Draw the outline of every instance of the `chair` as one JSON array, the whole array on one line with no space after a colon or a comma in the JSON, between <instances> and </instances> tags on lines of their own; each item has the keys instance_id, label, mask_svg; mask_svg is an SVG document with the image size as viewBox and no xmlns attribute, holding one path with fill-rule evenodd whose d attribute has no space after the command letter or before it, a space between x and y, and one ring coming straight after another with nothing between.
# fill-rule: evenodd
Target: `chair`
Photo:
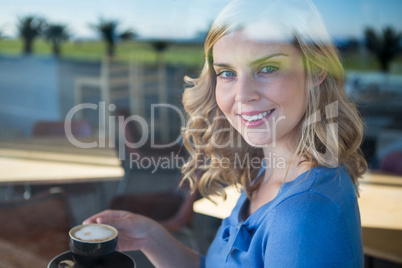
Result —
<instances>
[{"instance_id":1,"label":"chair","mask_svg":"<svg viewBox=\"0 0 402 268\"><path fill-rule=\"evenodd\" d=\"M402 231L400 230L369 228L363 228L362 231L365 259L366 267L384 267L380 264L376 265L376 262L387 262L387 267L402 267L402 258L400 255L402 244ZM384 157L380 163L379 170L384 172L402 175L402 151L392 151Z\"/></svg>"},{"instance_id":2,"label":"chair","mask_svg":"<svg viewBox=\"0 0 402 268\"><path fill-rule=\"evenodd\" d=\"M402 151L395 151L388 153L383 159L380 164L379 169L386 172L402 175Z\"/></svg>"},{"instance_id":3,"label":"chair","mask_svg":"<svg viewBox=\"0 0 402 268\"><path fill-rule=\"evenodd\" d=\"M191 222L194 213L192 207L195 200L199 198L199 193L187 194L177 189L174 189L160 193L144 194L126 194L125 192L129 181L131 177L136 175L139 170L131 168L127 158L122 164L125 170L125 176L118 189L118 196L113 199L110 206L111 209L125 210L147 216L159 222L170 232L175 233L179 231ZM184 148L180 145L175 145L168 148L159 149L153 148L148 144L140 148L132 148L126 145L124 148L126 155L133 153L137 154L141 157L165 157L165 159L170 159L172 153L185 158ZM132 121L125 126L119 125L119 132L124 134L122 138L129 143L134 143L135 137L139 133ZM116 112L117 116L122 116L126 119L129 115L127 110L121 109Z\"/></svg>"},{"instance_id":4,"label":"chair","mask_svg":"<svg viewBox=\"0 0 402 268\"><path fill-rule=\"evenodd\" d=\"M128 144L136 144L139 140L135 138L141 136L141 134L137 127L136 123L132 121L128 121L126 125L122 125L120 119L117 124L118 126L118 144L122 143L124 144L123 149L117 144L116 148L125 150L123 152L119 150L119 156L124 156L125 160L121 162L125 171L125 175L123 179L120 183L118 187L117 193L120 195L124 194L129 180L134 170L131 166L130 160L130 155L136 155L140 159L146 158L151 159L167 159L172 160L172 154L183 159L186 157L186 151L181 144L177 144L170 146L166 148L153 148L151 143L147 142L142 146L137 148L137 147L128 146ZM125 109L118 109L115 114L116 114L116 118L122 117L126 120L130 115L129 110ZM174 167L175 163L172 163L167 166ZM153 166L148 169L152 170ZM135 172L139 172L136 169ZM140 160L137 162L141 162Z\"/></svg>"},{"instance_id":5,"label":"chair","mask_svg":"<svg viewBox=\"0 0 402 268\"><path fill-rule=\"evenodd\" d=\"M401 253L402 243L402 230L385 229L373 228L362 228L363 245L364 249L365 257L365 268L386 267L393 268L402 267L402 257ZM379 263L385 263L382 265Z\"/></svg>"},{"instance_id":6,"label":"chair","mask_svg":"<svg viewBox=\"0 0 402 268\"><path fill-rule=\"evenodd\" d=\"M157 103L168 103L168 97L167 88L168 76L166 72L166 66L163 62L155 68L151 69L147 69L135 60L125 61L109 57L105 57L101 62L100 75L96 76L83 76L75 78L75 85L74 89L75 99L75 104L77 105L83 102L85 93L89 89L96 89L99 93L101 101L105 102L105 107L109 107L116 99L128 99L129 103L130 109L140 116L147 117L147 111L144 104L146 97L151 96L157 99ZM165 110L160 109L158 118L155 122L155 128L160 131L164 140L169 140L169 132L163 131L169 127L168 120L168 115ZM109 121L105 119L105 122L100 122L99 128L102 133L109 133ZM77 118L82 118L82 111L76 112ZM106 108L106 118L110 117L110 110Z\"/></svg>"},{"instance_id":7,"label":"chair","mask_svg":"<svg viewBox=\"0 0 402 268\"><path fill-rule=\"evenodd\" d=\"M194 213L192 206L194 202L199 198L198 192L188 195L186 195L178 190L171 190L161 193L139 194L128 194L115 197L112 201L110 207L112 209L128 211L146 216L155 220L162 224L170 233L177 233L184 227L189 225L193 217Z\"/></svg>"},{"instance_id":8,"label":"chair","mask_svg":"<svg viewBox=\"0 0 402 268\"><path fill-rule=\"evenodd\" d=\"M6 244L10 246L6 248L19 249L15 254L15 260L12 260L12 255L5 250L0 251L0 264L6 260L10 263L23 263L24 258L41 260L46 264L55 256L69 249L68 234L70 228L76 224L69 204L66 197L61 188L52 188L48 191L36 194L29 199L14 200L0 203L0 220L1 224L0 233L0 240L3 249ZM21 252L28 252L26 256ZM33 266L23 266L26 267L35 267ZM22 265L15 267L23 267Z\"/></svg>"},{"instance_id":9,"label":"chair","mask_svg":"<svg viewBox=\"0 0 402 268\"><path fill-rule=\"evenodd\" d=\"M75 79L75 101L76 105L82 103L86 88L96 88L99 92L101 100L105 102L107 108L115 99L124 97L125 98L129 96L131 83L134 78L135 72L134 73L132 64L124 61L120 61L109 57L102 58L100 74L99 76L80 76ZM78 111L77 115L80 116L82 112ZM106 125L99 127L106 127ZM107 109L106 112L110 112ZM107 119L105 123L107 124Z\"/></svg>"},{"instance_id":10,"label":"chair","mask_svg":"<svg viewBox=\"0 0 402 268\"><path fill-rule=\"evenodd\" d=\"M39 121L34 124L32 131L32 136L35 137L66 136L64 125L64 121ZM93 135L91 127L88 122L80 120L82 121L71 121L71 132L74 137L89 137Z\"/></svg>"},{"instance_id":11,"label":"chair","mask_svg":"<svg viewBox=\"0 0 402 268\"><path fill-rule=\"evenodd\" d=\"M39 121L34 124L32 131L32 136L37 138L42 137L66 137L65 125L65 121ZM70 125L71 127L71 132L74 137L77 138L91 137L93 134L92 128L88 122L83 120L78 120L76 121L72 121ZM69 184L57 185L63 188L65 192L69 195L74 195L86 193L96 191L96 186L92 183L82 183L78 186L73 184ZM34 186L26 185L25 190L24 196L29 197L32 192L39 192L56 185L38 185Z\"/></svg>"}]
</instances>

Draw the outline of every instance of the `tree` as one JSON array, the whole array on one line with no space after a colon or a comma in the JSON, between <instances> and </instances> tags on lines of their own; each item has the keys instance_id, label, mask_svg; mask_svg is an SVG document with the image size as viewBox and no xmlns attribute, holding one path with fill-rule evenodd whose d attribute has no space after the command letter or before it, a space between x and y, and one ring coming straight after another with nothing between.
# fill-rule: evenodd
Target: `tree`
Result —
<instances>
[{"instance_id":1,"label":"tree","mask_svg":"<svg viewBox=\"0 0 402 268\"><path fill-rule=\"evenodd\" d=\"M399 45L401 37L401 33L397 33L393 28L388 26L382 30L382 33L377 33L374 29L370 27L365 30L366 47L370 51L375 55L380 64L380 67L383 72L389 72L389 66L391 62L397 55L400 51L400 45Z\"/></svg>"},{"instance_id":2,"label":"tree","mask_svg":"<svg viewBox=\"0 0 402 268\"><path fill-rule=\"evenodd\" d=\"M114 20L112 20L106 21L101 18L98 24L92 25L90 27L99 32L102 37L102 39L106 42L107 50L107 55L112 56L110 57L114 56L117 33L117 27L119 23L118 21Z\"/></svg>"},{"instance_id":3,"label":"tree","mask_svg":"<svg viewBox=\"0 0 402 268\"><path fill-rule=\"evenodd\" d=\"M32 47L34 39L41 35L43 31L43 29L45 25L45 20L39 17L30 15L30 16L23 17L18 19L18 26L17 24L19 35L23 40L24 41L23 52L24 54L28 55L32 53Z\"/></svg>"},{"instance_id":4,"label":"tree","mask_svg":"<svg viewBox=\"0 0 402 268\"><path fill-rule=\"evenodd\" d=\"M91 25L91 28L98 32L101 36L101 38L105 41L107 48L106 47L107 53L107 55L112 56L114 55L116 39L116 29L119 23L115 20L106 21L101 18L98 24Z\"/></svg>"},{"instance_id":5,"label":"tree","mask_svg":"<svg viewBox=\"0 0 402 268\"><path fill-rule=\"evenodd\" d=\"M157 40L159 41L153 41L152 40L151 45L156 52L157 54L157 60L159 64L161 64L163 60L163 55L164 51L168 48L169 44L167 41Z\"/></svg>"},{"instance_id":6,"label":"tree","mask_svg":"<svg viewBox=\"0 0 402 268\"><path fill-rule=\"evenodd\" d=\"M69 34L65 25L59 24L48 24L44 32L44 36L52 46L52 50L54 55L59 58L61 51L61 46L62 42L68 40L69 36Z\"/></svg>"},{"instance_id":7,"label":"tree","mask_svg":"<svg viewBox=\"0 0 402 268\"><path fill-rule=\"evenodd\" d=\"M105 20L101 18L100 19L98 23L99 24L91 25L90 26L91 28L98 32L106 43L107 48L106 48L108 56L113 57L115 53L115 49L116 43L118 39L128 40L136 36L136 34L131 30L127 30L119 34L117 30L119 23L117 20Z\"/></svg>"},{"instance_id":8,"label":"tree","mask_svg":"<svg viewBox=\"0 0 402 268\"><path fill-rule=\"evenodd\" d=\"M128 41L136 37L136 33L132 30L127 30L123 32L119 35L119 36L121 40L126 41Z\"/></svg>"}]
</instances>

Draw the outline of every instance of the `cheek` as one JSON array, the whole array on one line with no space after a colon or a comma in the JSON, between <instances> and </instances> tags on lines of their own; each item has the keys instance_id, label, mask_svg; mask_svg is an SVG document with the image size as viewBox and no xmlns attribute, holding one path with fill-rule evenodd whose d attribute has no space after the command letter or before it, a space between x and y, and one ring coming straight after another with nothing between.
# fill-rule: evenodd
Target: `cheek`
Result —
<instances>
[{"instance_id":1,"label":"cheek","mask_svg":"<svg viewBox=\"0 0 402 268\"><path fill-rule=\"evenodd\" d=\"M290 106L291 110L297 110L301 107L305 107L306 97L307 92L305 86L303 76L297 73L284 77L278 85L276 85L275 89L271 92L272 100L286 107Z\"/></svg>"},{"instance_id":2,"label":"cheek","mask_svg":"<svg viewBox=\"0 0 402 268\"><path fill-rule=\"evenodd\" d=\"M226 116L230 116L231 111L232 109L233 103L231 100L230 96L229 96L223 92L225 91L217 89L215 93L216 93L216 98L217 104L218 106L225 115Z\"/></svg>"}]
</instances>

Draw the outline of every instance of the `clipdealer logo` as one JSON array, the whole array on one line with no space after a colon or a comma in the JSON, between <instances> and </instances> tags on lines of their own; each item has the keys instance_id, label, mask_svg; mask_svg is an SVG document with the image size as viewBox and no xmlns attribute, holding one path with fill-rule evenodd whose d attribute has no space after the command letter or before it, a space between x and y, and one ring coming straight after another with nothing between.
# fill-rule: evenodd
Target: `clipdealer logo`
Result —
<instances>
[{"instance_id":1,"label":"clipdealer logo","mask_svg":"<svg viewBox=\"0 0 402 268\"><path fill-rule=\"evenodd\" d=\"M106 107L105 102L99 102L99 105L91 103L85 103L77 105L70 110L67 115L65 121L65 130L67 139L75 146L81 148L102 148L106 147L113 148L117 146L119 159L124 160L128 159L130 163L130 168L136 167L137 168L148 169L152 168L152 172L156 172L157 168L168 169L180 168L188 160L176 155L172 152L169 156L149 157L142 156L138 153L132 152L127 154L128 148L137 149L145 145L150 138L151 149L168 148L181 143L181 133L173 140L168 143L162 144L156 144L155 139L155 109L162 108L172 109L177 113L183 130L186 125L185 115L180 109L170 104L151 104L151 119L149 123L142 117L138 115L132 115L126 118L123 116L109 116L106 119L106 109L112 112L116 109L115 105L111 104ZM84 109L88 109L97 110L99 123L105 125L105 121L108 120L108 128L100 129L98 133L98 140L90 142L82 142L76 139L72 133L71 124L76 113ZM338 123L332 122L326 125L326 141L324 141L325 152L321 153L308 148L311 153L330 166L338 166ZM221 148L237 146L241 146L241 139L234 143L234 127L219 129L211 136L211 143L217 148ZM261 166L261 159L251 159L247 154L245 159L240 159L240 155L235 155L233 164L229 159L220 162L221 168L231 168L234 164L240 167L246 163ZM278 121L286 120L286 117L282 116L277 119L274 118L271 128L265 121L266 129L251 130L256 133L263 132L272 135L272 142L271 146L276 146L276 133ZM127 125L131 122L135 122L141 129L141 137L135 142L128 140L126 131ZM274 154L272 154L264 160L265 165L285 168L286 164L284 159ZM325 107L325 117L328 122L338 116L338 101L330 104ZM311 125L321 121L321 111L319 110L307 118L302 126L305 129ZM219 145L215 136L223 132L228 132L231 141ZM208 118L202 118L206 125L209 126L218 120L223 120L228 118L222 116L214 118L211 123ZM187 126L194 120L201 119L197 117L188 119ZM203 129L192 129L193 132L202 131L206 131Z\"/></svg>"}]
</instances>

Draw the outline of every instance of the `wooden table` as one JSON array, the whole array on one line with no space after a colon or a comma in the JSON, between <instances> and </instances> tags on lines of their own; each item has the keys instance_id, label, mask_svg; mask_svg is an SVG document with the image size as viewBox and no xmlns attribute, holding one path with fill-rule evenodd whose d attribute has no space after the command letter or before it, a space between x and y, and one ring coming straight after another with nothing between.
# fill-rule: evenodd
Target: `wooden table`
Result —
<instances>
[{"instance_id":1,"label":"wooden table","mask_svg":"<svg viewBox=\"0 0 402 268\"><path fill-rule=\"evenodd\" d=\"M55 184L91 182L95 182L115 180L121 180L124 175L124 171L117 156L116 150L112 146L101 148L98 147L89 149L79 148L70 143L66 138L49 138L47 137L22 140L0 141L0 185L37 184ZM90 143L98 138L92 138L80 139L81 142Z\"/></svg>"},{"instance_id":2,"label":"wooden table","mask_svg":"<svg viewBox=\"0 0 402 268\"><path fill-rule=\"evenodd\" d=\"M402 176L396 176L371 172L369 172L364 175L360 185L360 198L358 199L363 230L363 234L364 250L366 254L396 262L402 263ZM194 203L194 211L203 214L222 219L228 217L235 206L240 194L236 187L232 186L225 189L228 197L225 201L219 197L211 197L216 204L205 198L200 199Z\"/></svg>"},{"instance_id":3,"label":"wooden table","mask_svg":"<svg viewBox=\"0 0 402 268\"><path fill-rule=\"evenodd\" d=\"M0 267L19 268L45 267L46 267L49 261L44 258L35 255L34 253L30 252L25 248L19 247L7 241L0 239Z\"/></svg>"}]
</instances>

